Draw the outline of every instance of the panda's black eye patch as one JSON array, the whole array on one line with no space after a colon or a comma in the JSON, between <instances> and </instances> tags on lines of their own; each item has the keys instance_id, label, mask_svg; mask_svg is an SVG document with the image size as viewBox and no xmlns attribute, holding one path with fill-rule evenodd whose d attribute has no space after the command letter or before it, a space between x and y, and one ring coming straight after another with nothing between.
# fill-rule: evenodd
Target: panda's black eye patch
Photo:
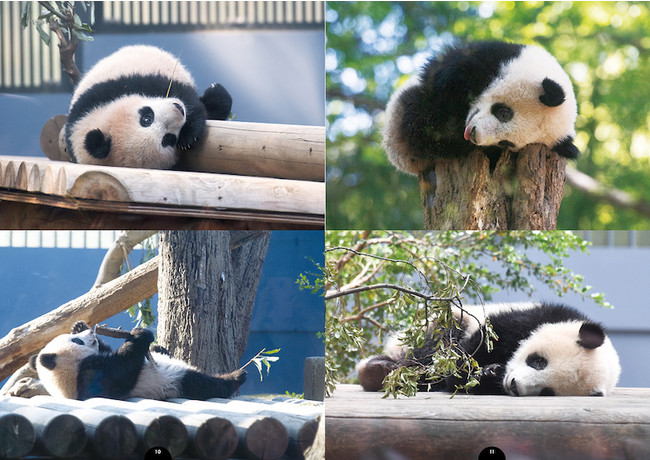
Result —
<instances>
[{"instance_id":1,"label":"panda's black eye patch","mask_svg":"<svg viewBox=\"0 0 650 460\"><path fill-rule=\"evenodd\" d=\"M153 110L149 106L145 106L140 108L138 112L140 116L140 125L143 127L150 127L153 123L155 118Z\"/></svg>"},{"instance_id":2,"label":"panda's black eye patch","mask_svg":"<svg viewBox=\"0 0 650 460\"><path fill-rule=\"evenodd\" d=\"M547 359L540 355L536 353L531 353L526 359L526 364L530 367L536 370L542 370L548 365Z\"/></svg>"},{"instance_id":3,"label":"panda's black eye patch","mask_svg":"<svg viewBox=\"0 0 650 460\"><path fill-rule=\"evenodd\" d=\"M514 115L514 111L508 106L502 103L494 103L491 108L491 113L501 122L507 122L511 120Z\"/></svg>"},{"instance_id":4,"label":"panda's black eye patch","mask_svg":"<svg viewBox=\"0 0 650 460\"><path fill-rule=\"evenodd\" d=\"M77 338L72 338L71 341L79 345L84 345L84 343L81 339Z\"/></svg>"}]
</instances>

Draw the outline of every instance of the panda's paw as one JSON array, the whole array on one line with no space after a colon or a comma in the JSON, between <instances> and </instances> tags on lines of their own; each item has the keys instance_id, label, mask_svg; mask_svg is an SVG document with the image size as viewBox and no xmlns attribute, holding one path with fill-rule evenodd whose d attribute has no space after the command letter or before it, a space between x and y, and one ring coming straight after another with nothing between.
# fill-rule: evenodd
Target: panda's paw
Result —
<instances>
[{"instance_id":1,"label":"panda's paw","mask_svg":"<svg viewBox=\"0 0 650 460\"><path fill-rule=\"evenodd\" d=\"M230 114L232 106L232 98L226 89L220 83L213 83L210 87L206 89L203 95L200 99L206 110L208 119L215 120L227 120Z\"/></svg>"},{"instance_id":2,"label":"panda's paw","mask_svg":"<svg viewBox=\"0 0 650 460\"><path fill-rule=\"evenodd\" d=\"M154 341L154 335L152 331L148 329L140 328L137 327L131 330L132 341L144 342L147 346Z\"/></svg>"},{"instance_id":3,"label":"panda's paw","mask_svg":"<svg viewBox=\"0 0 650 460\"><path fill-rule=\"evenodd\" d=\"M500 364L496 363L495 363L483 367L482 370L481 375L484 377L497 378L502 373L504 366Z\"/></svg>"},{"instance_id":4,"label":"panda's paw","mask_svg":"<svg viewBox=\"0 0 650 460\"><path fill-rule=\"evenodd\" d=\"M202 137L205 130L205 118L197 118L195 117L186 121L179 134L176 146L179 149L184 151L189 149L198 143L199 139Z\"/></svg>"},{"instance_id":5,"label":"panda's paw","mask_svg":"<svg viewBox=\"0 0 650 460\"><path fill-rule=\"evenodd\" d=\"M78 321L76 322L75 322L71 329L71 334L77 334L85 331L91 328L88 325L85 321Z\"/></svg>"}]
</instances>

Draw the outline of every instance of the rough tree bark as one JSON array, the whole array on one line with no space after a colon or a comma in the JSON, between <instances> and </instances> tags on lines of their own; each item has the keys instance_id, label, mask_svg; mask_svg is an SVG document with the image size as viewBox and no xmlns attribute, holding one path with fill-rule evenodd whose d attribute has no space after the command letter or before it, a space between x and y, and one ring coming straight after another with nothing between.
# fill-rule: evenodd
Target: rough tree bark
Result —
<instances>
[{"instance_id":1,"label":"rough tree bark","mask_svg":"<svg viewBox=\"0 0 650 460\"><path fill-rule=\"evenodd\" d=\"M436 160L431 169L422 172L419 176L424 225L424 229L447 230L453 229L474 230L515 230L553 230L556 226L558 213L564 190L566 160L542 145L534 144L526 147L519 153L507 151L501 155L494 169L490 172L488 157L480 151L473 151L466 157L441 158Z\"/></svg>"},{"instance_id":2,"label":"rough tree bark","mask_svg":"<svg viewBox=\"0 0 650 460\"><path fill-rule=\"evenodd\" d=\"M158 331L158 343L167 348L172 355L192 364L209 373L223 373L236 369L247 342L249 325L261 270L268 247L270 232L256 232L254 239L244 239L245 243L231 250L231 240L240 237L243 232L215 231L167 231L161 233L159 247L161 262L159 268Z\"/></svg>"}]
</instances>

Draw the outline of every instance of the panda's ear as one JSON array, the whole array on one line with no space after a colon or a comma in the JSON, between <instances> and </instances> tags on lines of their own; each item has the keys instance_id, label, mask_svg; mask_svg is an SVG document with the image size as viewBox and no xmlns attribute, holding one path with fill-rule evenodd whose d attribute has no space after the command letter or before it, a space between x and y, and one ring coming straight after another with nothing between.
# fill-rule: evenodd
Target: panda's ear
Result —
<instances>
[{"instance_id":1,"label":"panda's ear","mask_svg":"<svg viewBox=\"0 0 650 460\"><path fill-rule=\"evenodd\" d=\"M595 323L589 322L584 322L580 328L579 333L579 339L577 342L577 344L585 348L590 349L594 349L599 347L603 344L605 339L605 335L604 331L601 326Z\"/></svg>"},{"instance_id":2,"label":"panda's ear","mask_svg":"<svg viewBox=\"0 0 650 460\"><path fill-rule=\"evenodd\" d=\"M36 361L38 357L38 356L36 353L35 355L31 355L28 361L29 366L31 370L35 371L37 370L36 365Z\"/></svg>"},{"instance_id":3,"label":"panda's ear","mask_svg":"<svg viewBox=\"0 0 650 460\"><path fill-rule=\"evenodd\" d=\"M105 137L100 129L95 129L87 132L85 139L84 146L88 153L95 158L100 159L104 159L109 155L111 148L111 137Z\"/></svg>"},{"instance_id":4,"label":"panda's ear","mask_svg":"<svg viewBox=\"0 0 650 460\"><path fill-rule=\"evenodd\" d=\"M544 104L550 107L555 107L560 105L564 102L565 98L565 93L562 87L555 81L549 78L545 78L542 83L542 87L545 93L539 96L539 100Z\"/></svg>"},{"instance_id":5,"label":"panda's ear","mask_svg":"<svg viewBox=\"0 0 650 460\"><path fill-rule=\"evenodd\" d=\"M46 354L40 354L38 358L41 365L47 369L52 370L56 367L56 354L52 353L48 353Z\"/></svg>"}]
</instances>

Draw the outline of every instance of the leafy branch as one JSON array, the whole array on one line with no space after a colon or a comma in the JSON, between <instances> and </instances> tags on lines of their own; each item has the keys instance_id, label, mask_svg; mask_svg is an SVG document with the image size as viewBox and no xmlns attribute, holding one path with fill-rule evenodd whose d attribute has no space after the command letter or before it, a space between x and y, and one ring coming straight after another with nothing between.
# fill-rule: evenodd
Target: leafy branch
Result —
<instances>
[{"instance_id":1,"label":"leafy branch","mask_svg":"<svg viewBox=\"0 0 650 460\"><path fill-rule=\"evenodd\" d=\"M252 363L256 366L260 376L260 381L264 380L263 379L263 368L265 368L267 377L270 371L271 362L277 362L280 358L276 356L268 356L277 353L281 350L277 349L267 351L264 347L260 352L259 352L245 364L239 369L243 369Z\"/></svg>"},{"instance_id":2,"label":"leafy branch","mask_svg":"<svg viewBox=\"0 0 650 460\"><path fill-rule=\"evenodd\" d=\"M88 1L77 2L61 1L46 1L32 2L28 1L22 3L21 18L21 25L24 29L32 23L38 32L42 41L49 47L51 42L51 34L44 29L46 25L52 33L56 35L59 40L59 51L63 70L70 78L74 86L78 83L82 76L75 62L74 57L80 41L93 41L92 37L88 34L93 32L91 26L94 22L94 2ZM79 4L90 16L90 24L84 23L75 11L75 5ZM32 10L37 4L41 9L37 20L32 21Z\"/></svg>"}]
</instances>

